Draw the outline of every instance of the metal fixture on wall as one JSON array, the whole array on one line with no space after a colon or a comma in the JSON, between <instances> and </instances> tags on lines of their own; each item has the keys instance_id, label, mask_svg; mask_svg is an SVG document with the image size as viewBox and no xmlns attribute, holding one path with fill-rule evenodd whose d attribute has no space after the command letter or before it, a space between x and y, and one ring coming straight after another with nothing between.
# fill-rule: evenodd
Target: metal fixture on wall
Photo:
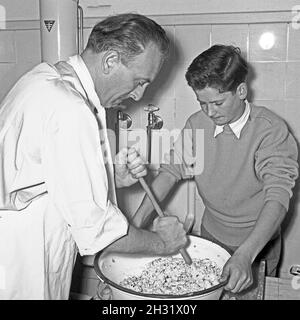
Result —
<instances>
[{"instance_id":1,"label":"metal fixture on wall","mask_svg":"<svg viewBox=\"0 0 300 320\"><path fill-rule=\"evenodd\" d=\"M120 129L124 129L127 130L131 127L132 123L132 119L131 118L128 114L123 112L120 110L118 110L117 113L117 120L115 125L116 143L116 152L119 152L120 148Z\"/></svg>"},{"instance_id":2,"label":"metal fixture on wall","mask_svg":"<svg viewBox=\"0 0 300 320\"><path fill-rule=\"evenodd\" d=\"M163 126L163 120L159 116L154 113L160 109L152 104L148 104L144 109L148 114L147 136L147 157L148 163L151 163L151 159L152 139L152 130L158 130L162 128Z\"/></svg>"},{"instance_id":3,"label":"metal fixture on wall","mask_svg":"<svg viewBox=\"0 0 300 320\"><path fill-rule=\"evenodd\" d=\"M41 47L42 61L53 63L63 60L65 60L70 56L81 53L83 49L83 12L79 4L79 0L40 0L40 16L41 38Z\"/></svg>"}]
</instances>

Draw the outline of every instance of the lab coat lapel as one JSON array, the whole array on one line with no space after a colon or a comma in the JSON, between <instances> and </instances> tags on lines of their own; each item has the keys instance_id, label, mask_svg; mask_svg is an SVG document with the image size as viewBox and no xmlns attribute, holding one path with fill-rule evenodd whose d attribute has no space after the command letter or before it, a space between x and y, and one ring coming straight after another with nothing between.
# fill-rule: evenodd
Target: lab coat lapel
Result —
<instances>
[{"instance_id":1,"label":"lab coat lapel","mask_svg":"<svg viewBox=\"0 0 300 320\"><path fill-rule=\"evenodd\" d=\"M108 191L109 189L109 195L110 199L113 204L117 205L117 201L115 189L114 174L113 162L112 159L110 146L107 134L106 117L105 109L103 108L102 108L98 111L95 107L95 115L97 119L99 130L102 152L107 172L109 177L108 180L109 186Z\"/></svg>"},{"instance_id":2,"label":"lab coat lapel","mask_svg":"<svg viewBox=\"0 0 300 320\"><path fill-rule=\"evenodd\" d=\"M65 62L60 62L55 65L57 72L65 77L69 77L69 79L84 99L87 105L95 116L98 126L102 152L103 157L107 174L108 182L108 195L110 200L113 204L117 205L117 201L115 189L114 174L113 162L112 159L110 146L107 134L106 115L105 110L100 104L99 100L92 96L97 94L94 92L90 94L90 90L86 89L80 79L71 65Z\"/></svg>"}]
</instances>

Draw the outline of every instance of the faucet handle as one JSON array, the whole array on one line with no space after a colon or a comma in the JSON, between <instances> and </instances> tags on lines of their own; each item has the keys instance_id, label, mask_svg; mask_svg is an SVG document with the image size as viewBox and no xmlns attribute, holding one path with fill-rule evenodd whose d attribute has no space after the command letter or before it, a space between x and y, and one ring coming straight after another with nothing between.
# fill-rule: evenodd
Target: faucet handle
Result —
<instances>
[{"instance_id":1,"label":"faucet handle","mask_svg":"<svg viewBox=\"0 0 300 320\"><path fill-rule=\"evenodd\" d=\"M150 112L154 112L159 110L159 107L156 106L152 104L148 104L148 105L144 107L144 111Z\"/></svg>"},{"instance_id":2,"label":"faucet handle","mask_svg":"<svg viewBox=\"0 0 300 320\"><path fill-rule=\"evenodd\" d=\"M119 122L119 127L123 129L128 129L130 128L132 124L132 120L130 116L126 113L122 112L123 111L118 110L117 115L117 119Z\"/></svg>"}]
</instances>

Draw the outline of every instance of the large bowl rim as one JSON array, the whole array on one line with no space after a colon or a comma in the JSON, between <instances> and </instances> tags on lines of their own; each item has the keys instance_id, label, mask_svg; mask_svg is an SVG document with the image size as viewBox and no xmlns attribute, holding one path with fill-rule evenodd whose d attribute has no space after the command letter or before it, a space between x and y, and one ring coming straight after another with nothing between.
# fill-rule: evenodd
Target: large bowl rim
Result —
<instances>
[{"instance_id":1,"label":"large bowl rim","mask_svg":"<svg viewBox=\"0 0 300 320\"><path fill-rule=\"evenodd\" d=\"M175 295L167 294L169 295L156 294L144 293L138 292L128 288L123 287L120 285L114 282L105 276L100 269L98 262L101 255L104 251L100 251L95 255L94 262L94 268L97 275L99 279L119 290L123 292L130 293L128 294L144 297L164 299L177 299L186 298L205 295L213 291L215 291L227 284L228 280L223 281L218 284L206 289L185 294L181 295ZM200 238L204 240L212 243L222 248L231 256L230 252L225 247L220 244L204 238L199 236L191 235L196 238Z\"/></svg>"}]
</instances>

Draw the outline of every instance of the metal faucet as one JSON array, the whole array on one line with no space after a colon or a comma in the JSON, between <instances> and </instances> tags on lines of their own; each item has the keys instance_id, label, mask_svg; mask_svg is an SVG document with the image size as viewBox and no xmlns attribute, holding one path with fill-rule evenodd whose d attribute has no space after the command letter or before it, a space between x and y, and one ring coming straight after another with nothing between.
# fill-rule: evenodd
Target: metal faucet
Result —
<instances>
[{"instance_id":1,"label":"metal faucet","mask_svg":"<svg viewBox=\"0 0 300 320\"><path fill-rule=\"evenodd\" d=\"M151 148L152 134L152 130L158 130L162 128L163 126L163 120L159 116L154 113L160 109L152 104L148 104L148 105L144 107L144 111L148 112L148 116L147 135L147 155L148 163L151 163Z\"/></svg>"},{"instance_id":2,"label":"metal faucet","mask_svg":"<svg viewBox=\"0 0 300 320\"><path fill-rule=\"evenodd\" d=\"M117 120L115 125L116 143L116 151L118 154L119 150L119 144L120 128L123 129L128 129L130 128L132 124L132 120L130 116L126 113L125 113L120 110L118 110L117 113Z\"/></svg>"}]
</instances>

